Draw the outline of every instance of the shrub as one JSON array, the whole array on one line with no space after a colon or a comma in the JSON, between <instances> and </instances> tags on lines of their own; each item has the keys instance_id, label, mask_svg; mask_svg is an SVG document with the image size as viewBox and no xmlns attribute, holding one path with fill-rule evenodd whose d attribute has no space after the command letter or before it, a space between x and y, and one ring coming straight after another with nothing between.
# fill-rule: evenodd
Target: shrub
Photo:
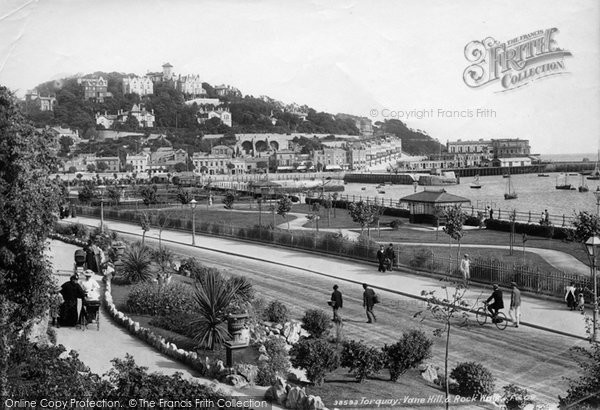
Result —
<instances>
[{"instance_id":1,"label":"shrub","mask_svg":"<svg viewBox=\"0 0 600 410\"><path fill-rule=\"evenodd\" d=\"M76 223L69 226L70 234L80 239L87 239L89 234L89 230L88 230L87 226L84 225L80 223Z\"/></svg>"},{"instance_id":2,"label":"shrub","mask_svg":"<svg viewBox=\"0 0 600 410\"><path fill-rule=\"evenodd\" d=\"M423 331L412 329L404 333L398 342L389 346L385 344L383 351L385 358L386 364L390 372L391 381L397 381L400 374L404 373L406 370L417 367L423 360L431 356L431 348L433 341L426 336Z\"/></svg>"},{"instance_id":3,"label":"shrub","mask_svg":"<svg viewBox=\"0 0 600 410\"><path fill-rule=\"evenodd\" d=\"M276 300L270 302L265 310L265 315L267 320L273 322L280 323L285 323L288 319L288 310L286 306L282 303Z\"/></svg>"},{"instance_id":4,"label":"shrub","mask_svg":"<svg viewBox=\"0 0 600 410\"><path fill-rule=\"evenodd\" d=\"M305 312L303 319L302 317L302 322L304 329L310 333L314 338L320 338L329 330L330 326L330 322L329 315L322 310L318 309L310 309Z\"/></svg>"},{"instance_id":5,"label":"shrub","mask_svg":"<svg viewBox=\"0 0 600 410\"><path fill-rule=\"evenodd\" d=\"M382 353L376 348L368 346L361 341L351 341L344 342L341 357L341 366L349 369L359 383L363 381L370 376L378 373L383 367L384 362Z\"/></svg>"},{"instance_id":6,"label":"shrub","mask_svg":"<svg viewBox=\"0 0 600 410\"><path fill-rule=\"evenodd\" d=\"M141 283L134 286L130 291L126 302L126 306L129 312L140 314L148 314L156 316L166 316L175 313L190 313L193 309L193 293L191 288L187 285L180 283L173 283L169 285L163 286L153 283Z\"/></svg>"},{"instance_id":7,"label":"shrub","mask_svg":"<svg viewBox=\"0 0 600 410\"><path fill-rule=\"evenodd\" d=\"M401 220L397 219L394 220L390 222L390 227L395 230L398 230L403 223Z\"/></svg>"},{"instance_id":8,"label":"shrub","mask_svg":"<svg viewBox=\"0 0 600 410\"><path fill-rule=\"evenodd\" d=\"M151 265L152 263L152 253L150 249L139 242L133 244L125 250L122 260L123 264L122 269L123 274L129 283L133 283L149 281L152 277Z\"/></svg>"},{"instance_id":9,"label":"shrub","mask_svg":"<svg viewBox=\"0 0 600 410\"><path fill-rule=\"evenodd\" d=\"M163 329L175 332L184 336L192 338L193 334L190 329L189 322L195 317L191 314L183 312L176 312L170 314L166 316L155 316L150 320L149 324Z\"/></svg>"},{"instance_id":10,"label":"shrub","mask_svg":"<svg viewBox=\"0 0 600 410\"><path fill-rule=\"evenodd\" d=\"M257 378L257 384L262 385L270 385L274 383L277 376L285 377L291 365L286 348L286 342L279 338L271 337L266 340L263 344L266 350L266 354L270 360L260 363Z\"/></svg>"},{"instance_id":11,"label":"shrub","mask_svg":"<svg viewBox=\"0 0 600 410\"><path fill-rule=\"evenodd\" d=\"M336 370L340 365L340 359L339 352L330 343L323 339L301 339L290 351L292 365L295 367L305 369L307 378L313 383L318 386L323 384L326 373Z\"/></svg>"},{"instance_id":12,"label":"shrub","mask_svg":"<svg viewBox=\"0 0 600 410\"><path fill-rule=\"evenodd\" d=\"M534 402L526 389L521 388L513 383L503 387L504 393L503 397L505 405L508 409L523 409L526 405L530 404L534 404Z\"/></svg>"},{"instance_id":13,"label":"shrub","mask_svg":"<svg viewBox=\"0 0 600 410\"><path fill-rule=\"evenodd\" d=\"M459 364L450 372L450 377L456 380L458 385L456 389L456 393L464 397L470 397L474 396L479 397L492 394L494 390L494 378L489 370L479 363L475 362L464 362Z\"/></svg>"}]
</instances>

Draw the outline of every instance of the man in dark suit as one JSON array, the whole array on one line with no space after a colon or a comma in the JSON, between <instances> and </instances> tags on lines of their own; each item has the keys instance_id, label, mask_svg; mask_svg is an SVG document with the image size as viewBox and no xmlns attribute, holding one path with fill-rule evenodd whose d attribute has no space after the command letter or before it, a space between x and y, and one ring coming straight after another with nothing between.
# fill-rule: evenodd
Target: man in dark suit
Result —
<instances>
[{"instance_id":1,"label":"man in dark suit","mask_svg":"<svg viewBox=\"0 0 600 410\"><path fill-rule=\"evenodd\" d=\"M365 307L368 321L366 322L369 323L376 322L376 317L373 311L373 309L375 302L375 293L373 289L369 288L367 284L363 284L363 290L364 288L363 297L363 307Z\"/></svg>"},{"instance_id":2,"label":"man in dark suit","mask_svg":"<svg viewBox=\"0 0 600 410\"><path fill-rule=\"evenodd\" d=\"M384 264L386 256L385 250L383 245L379 245L381 246L377 252L377 257L379 264L378 272L385 272L386 269Z\"/></svg>"},{"instance_id":3,"label":"man in dark suit","mask_svg":"<svg viewBox=\"0 0 600 410\"><path fill-rule=\"evenodd\" d=\"M495 318L499 310L504 308L503 297L502 291L500 290L498 285L494 283L493 287L493 291L490 297L485 301L488 305L488 309L492 315L492 318ZM488 303L493 300L493 303Z\"/></svg>"},{"instance_id":4,"label":"man in dark suit","mask_svg":"<svg viewBox=\"0 0 600 410\"><path fill-rule=\"evenodd\" d=\"M331 319L335 322L341 322L341 318L338 312L339 309L343 307L343 299L342 294L338 289L338 285L334 285L333 288L333 292L331 296L331 305L333 309L333 319Z\"/></svg>"}]
</instances>

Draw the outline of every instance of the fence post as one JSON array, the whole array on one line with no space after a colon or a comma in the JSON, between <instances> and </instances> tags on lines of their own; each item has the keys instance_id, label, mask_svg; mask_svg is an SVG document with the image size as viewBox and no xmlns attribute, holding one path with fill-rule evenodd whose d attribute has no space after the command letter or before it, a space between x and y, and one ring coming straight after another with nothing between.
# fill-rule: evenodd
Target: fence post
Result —
<instances>
[{"instance_id":1,"label":"fence post","mask_svg":"<svg viewBox=\"0 0 600 410\"><path fill-rule=\"evenodd\" d=\"M472 207L471 212L471 217L475 216L474 215L474 208L472 205L471 209Z\"/></svg>"},{"instance_id":2,"label":"fence post","mask_svg":"<svg viewBox=\"0 0 600 410\"><path fill-rule=\"evenodd\" d=\"M566 223L565 220L565 216L563 213L562 220L563 218L562 226L564 227Z\"/></svg>"},{"instance_id":3,"label":"fence post","mask_svg":"<svg viewBox=\"0 0 600 410\"><path fill-rule=\"evenodd\" d=\"M501 219L501 209L498 209L498 219Z\"/></svg>"},{"instance_id":4,"label":"fence post","mask_svg":"<svg viewBox=\"0 0 600 410\"><path fill-rule=\"evenodd\" d=\"M531 223L531 211L529 211L528 214L528 223Z\"/></svg>"}]
</instances>

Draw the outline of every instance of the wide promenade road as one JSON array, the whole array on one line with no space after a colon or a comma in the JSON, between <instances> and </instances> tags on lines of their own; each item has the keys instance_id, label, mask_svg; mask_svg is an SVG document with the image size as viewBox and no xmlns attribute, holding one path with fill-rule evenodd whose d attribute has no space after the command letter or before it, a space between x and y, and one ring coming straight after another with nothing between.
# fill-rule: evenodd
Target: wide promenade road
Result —
<instances>
[{"instance_id":1,"label":"wide promenade road","mask_svg":"<svg viewBox=\"0 0 600 410\"><path fill-rule=\"evenodd\" d=\"M441 290L441 282L406 271L381 274L377 272L375 265L271 246L196 235L196 247L191 247L191 235L185 232L164 230L162 234L163 244L168 245L181 257L195 256L204 262L249 277L254 283L258 296L282 301L292 308L293 317L300 318L305 309L314 308L329 309L326 305L333 283L339 284L345 298L343 313L345 321L344 332L347 338L364 340L378 346L395 342L402 331L411 327L420 327L427 331L439 328L439 324L430 318L420 321L413 318L414 314L425 309L425 304L417 298L422 290ZM523 325L517 329L509 327L502 332L489 325L480 328L473 320L469 327L453 327L450 351L451 365L461 361L479 361L492 370L497 378L497 388L512 382L527 388L547 402L555 402L559 393L564 395L567 385L562 376L573 377L577 376L577 368L567 350L574 345L587 346L582 315L566 310L563 304L556 301L539 299L523 295ZM360 283L367 282L381 291L383 303L377 306L378 322L374 325L367 325L362 307ZM138 224L109 221L106 226L132 239L142 234ZM489 294L491 290L472 287L466 295L473 302ZM434 361L439 364L443 355L443 341L438 339L434 345ZM75 218L78 222L97 227L99 221L91 218ZM159 230L150 230L145 237L155 243ZM570 335L555 334L555 330Z\"/></svg>"}]
</instances>

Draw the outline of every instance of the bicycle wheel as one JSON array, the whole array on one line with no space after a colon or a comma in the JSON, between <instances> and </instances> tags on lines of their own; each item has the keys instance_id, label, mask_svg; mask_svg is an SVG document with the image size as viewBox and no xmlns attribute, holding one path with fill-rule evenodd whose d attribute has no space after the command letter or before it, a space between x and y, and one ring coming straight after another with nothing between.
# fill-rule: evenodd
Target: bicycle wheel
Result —
<instances>
[{"instance_id":1,"label":"bicycle wheel","mask_svg":"<svg viewBox=\"0 0 600 410\"><path fill-rule=\"evenodd\" d=\"M499 330L504 330L507 326L508 322L507 321L506 315L502 312L498 312L497 317L496 315L496 320L494 321L496 326Z\"/></svg>"},{"instance_id":2,"label":"bicycle wheel","mask_svg":"<svg viewBox=\"0 0 600 410\"><path fill-rule=\"evenodd\" d=\"M480 307L476 312L476 319L478 323L478 324L483 326L487 321L487 317L488 317L486 310L484 307Z\"/></svg>"}]
</instances>

